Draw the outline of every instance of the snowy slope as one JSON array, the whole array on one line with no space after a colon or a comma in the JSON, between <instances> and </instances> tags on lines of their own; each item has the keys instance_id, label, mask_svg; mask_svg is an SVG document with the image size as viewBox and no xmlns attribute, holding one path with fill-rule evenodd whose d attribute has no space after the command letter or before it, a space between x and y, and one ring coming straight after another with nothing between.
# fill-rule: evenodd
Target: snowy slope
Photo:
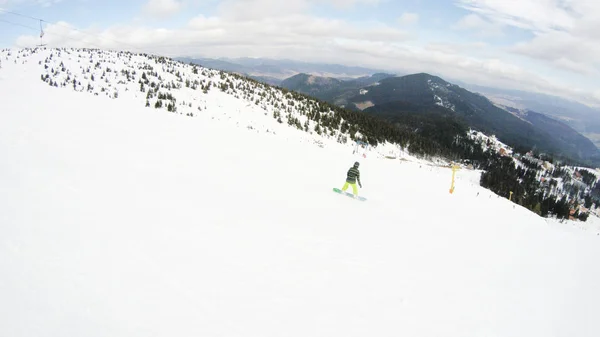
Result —
<instances>
[{"instance_id":1,"label":"snowy slope","mask_svg":"<svg viewBox=\"0 0 600 337\"><path fill-rule=\"evenodd\" d=\"M284 124L273 134L240 127L236 118L254 108L236 105L236 98L205 98L213 113L190 116L144 107L134 95L92 95L51 86L40 80L38 63L3 62L0 83L3 104L0 116L0 305L0 336L458 336L599 336L600 230L592 224L584 230L545 220L479 187L477 171L459 170L454 194L449 195L450 169L370 156L356 158L348 146L331 142L323 149L301 137L306 134ZM332 193L330 188L342 185L348 167L357 159L361 161L362 194L370 200L363 203ZM260 112L247 120L260 125Z\"/></svg>"},{"instance_id":2,"label":"snowy slope","mask_svg":"<svg viewBox=\"0 0 600 337\"><path fill-rule=\"evenodd\" d=\"M339 129L324 131L320 134L316 133L317 124L308 114L318 114L320 120L334 115L333 111L323 113L318 111L318 102L304 98L299 100L291 94L245 78L195 65L178 62L159 56L92 49L67 49L41 49L1 50L0 57L4 63L27 66L30 72L39 72L37 77L51 86L62 87L84 94L136 101L141 105L192 117L201 115L212 119L229 121L238 127L276 134L277 130L286 129L290 124L299 131L290 133L288 137L325 146L331 144L345 144L350 148L354 146L349 133L343 133ZM391 151L399 152L398 147L391 144L383 144L373 149L373 155L383 156ZM354 137L361 137L361 132L356 132Z\"/></svg>"}]
</instances>

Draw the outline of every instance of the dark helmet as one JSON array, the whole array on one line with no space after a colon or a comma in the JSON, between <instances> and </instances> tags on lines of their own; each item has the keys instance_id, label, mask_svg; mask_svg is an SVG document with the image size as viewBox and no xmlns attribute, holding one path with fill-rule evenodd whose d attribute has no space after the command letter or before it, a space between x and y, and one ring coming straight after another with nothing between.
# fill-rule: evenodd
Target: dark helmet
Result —
<instances>
[{"instance_id":1,"label":"dark helmet","mask_svg":"<svg viewBox=\"0 0 600 337\"><path fill-rule=\"evenodd\" d=\"M360 163L359 165L359 162L355 162L354 165L354 167L359 167Z\"/></svg>"}]
</instances>

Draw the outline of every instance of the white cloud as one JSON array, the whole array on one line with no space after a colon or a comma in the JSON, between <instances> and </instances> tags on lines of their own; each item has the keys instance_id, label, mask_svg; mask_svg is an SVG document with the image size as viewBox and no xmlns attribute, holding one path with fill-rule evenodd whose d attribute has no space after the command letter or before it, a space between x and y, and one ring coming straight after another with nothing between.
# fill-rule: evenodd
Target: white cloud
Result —
<instances>
[{"instance_id":1,"label":"white cloud","mask_svg":"<svg viewBox=\"0 0 600 337\"><path fill-rule=\"evenodd\" d=\"M436 52L440 52L452 54L457 54L462 53L475 54L475 52L479 52L486 49L489 45L485 42L477 41L478 42L462 43L456 43L442 42L430 43L424 46L426 50L430 50Z\"/></svg>"},{"instance_id":2,"label":"white cloud","mask_svg":"<svg viewBox=\"0 0 600 337\"><path fill-rule=\"evenodd\" d=\"M500 37L504 35L501 24L484 20L480 15L474 14L468 14L460 19L453 27L454 29L463 30L473 31L477 36L482 37Z\"/></svg>"},{"instance_id":3,"label":"white cloud","mask_svg":"<svg viewBox=\"0 0 600 337\"><path fill-rule=\"evenodd\" d=\"M149 0L146 4L143 9L144 13L156 18L167 18L179 13L183 6L182 2L177 0Z\"/></svg>"},{"instance_id":4,"label":"white cloud","mask_svg":"<svg viewBox=\"0 0 600 337\"><path fill-rule=\"evenodd\" d=\"M330 4L339 9L349 9L359 5L376 6L381 2L386 0L288 0L284 1L280 0L218 0L217 10L219 17L228 18L245 21L265 18L282 17L298 14L305 14L313 5L318 6L325 4Z\"/></svg>"},{"instance_id":5,"label":"white cloud","mask_svg":"<svg viewBox=\"0 0 600 337\"><path fill-rule=\"evenodd\" d=\"M417 13L413 13L405 12L400 16L398 20L401 25L413 25L419 22L419 16Z\"/></svg>"},{"instance_id":6,"label":"white cloud","mask_svg":"<svg viewBox=\"0 0 600 337\"><path fill-rule=\"evenodd\" d=\"M357 5L362 5L360 4L369 5L378 5L383 0L324 0L326 1L318 0L312 0L310 1L318 4L323 2L327 2L331 3L334 7L338 8L345 9L351 8Z\"/></svg>"},{"instance_id":7,"label":"white cloud","mask_svg":"<svg viewBox=\"0 0 600 337\"><path fill-rule=\"evenodd\" d=\"M227 50L229 55L223 56L241 56L248 52L257 53L263 48L282 50L289 48L311 49L313 53L318 52L324 46L339 38L351 38L369 41L379 41L388 43L404 41L408 38L408 34L396 28L382 24L371 23L366 27L360 27L345 21L313 17L301 14L294 14L285 16L273 16L265 18L242 21L235 20L230 17L211 17L199 16L192 19L183 27L171 30L160 30L133 26L127 27L112 27L100 32L83 33L79 30L73 30L65 23L47 26L45 40L49 45L82 46L89 44L111 48L129 48L134 45L137 49L172 55L187 53L205 53L210 52L211 56L218 56L219 47ZM35 36L21 36L17 41L18 46L31 45ZM206 50L205 46L211 46L211 52Z\"/></svg>"},{"instance_id":8,"label":"white cloud","mask_svg":"<svg viewBox=\"0 0 600 337\"><path fill-rule=\"evenodd\" d=\"M574 26L575 22L570 10L565 9L561 4L572 1L570 0L523 0L519 1L493 0L459 0L460 5L464 8L479 14L497 22L508 25L540 31L547 31L555 29L568 29Z\"/></svg>"},{"instance_id":9,"label":"white cloud","mask_svg":"<svg viewBox=\"0 0 600 337\"><path fill-rule=\"evenodd\" d=\"M519 43L510 49L515 53L545 62L549 65L584 74L592 74L600 71L600 1L590 0L540 0L518 1L494 0L459 0L461 6L483 17L492 22L528 30L535 36L531 39Z\"/></svg>"},{"instance_id":10,"label":"white cloud","mask_svg":"<svg viewBox=\"0 0 600 337\"><path fill-rule=\"evenodd\" d=\"M44 42L51 46L93 47L137 51L172 56L239 57L259 57L286 58L308 61L356 65L401 72L427 72L444 77L459 79L475 84L499 86L557 94L590 103L600 104L600 99L592 94L597 87L588 87L587 91L575 89L580 83L575 80L567 81L557 81L549 77L551 73L540 72L536 75L532 69L501 58L503 53L484 42L456 43L446 40L436 43L422 43L394 23L388 24L358 20L354 21L313 16L309 14L311 3L317 0L290 0L284 3L278 0L222 0L217 5L216 10L212 16L199 15L175 29L154 29L137 25L109 27L98 31L88 29L72 30L64 23L46 26ZM590 68L581 67L588 56L584 55L577 56L581 51L573 47L570 57L548 59L548 64L586 73ZM39 44L39 37L33 32L31 36L18 37L17 44L20 48ZM536 49L525 43L514 47L513 52L538 58L544 55L534 55ZM539 40L539 48L548 48L549 41ZM371 6L375 2L362 5Z\"/></svg>"},{"instance_id":11,"label":"white cloud","mask_svg":"<svg viewBox=\"0 0 600 337\"><path fill-rule=\"evenodd\" d=\"M541 34L529 41L518 43L510 49L512 52L531 57L540 60L546 61L561 68L579 73L592 75L598 73L600 69L600 45L593 42L589 39L577 37L565 32L558 32Z\"/></svg>"},{"instance_id":12,"label":"white cloud","mask_svg":"<svg viewBox=\"0 0 600 337\"><path fill-rule=\"evenodd\" d=\"M259 19L263 19L283 17L303 13L310 8L310 2L307 0L290 0L286 1L272 0L222 0L217 7L217 12L219 16L227 20L244 21L250 21Z\"/></svg>"},{"instance_id":13,"label":"white cloud","mask_svg":"<svg viewBox=\"0 0 600 337\"><path fill-rule=\"evenodd\" d=\"M62 2L64 0L39 0L35 2L43 7L49 7L55 4Z\"/></svg>"},{"instance_id":14,"label":"white cloud","mask_svg":"<svg viewBox=\"0 0 600 337\"><path fill-rule=\"evenodd\" d=\"M562 57L557 59L552 60L553 64L560 68L581 74L586 75L592 75L598 73L598 69L592 66L576 62L566 58Z\"/></svg>"}]
</instances>

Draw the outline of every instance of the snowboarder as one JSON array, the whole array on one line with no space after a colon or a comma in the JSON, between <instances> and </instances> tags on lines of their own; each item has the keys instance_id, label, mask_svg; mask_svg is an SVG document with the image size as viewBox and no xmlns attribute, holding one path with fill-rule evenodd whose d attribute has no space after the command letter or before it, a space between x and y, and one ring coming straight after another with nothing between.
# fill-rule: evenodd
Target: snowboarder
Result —
<instances>
[{"instance_id":1,"label":"snowboarder","mask_svg":"<svg viewBox=\"0 0 600 337\"><path fill-rule=\"evenodd\" d=\"M343 186L342 191L346 191L350 185L351 187L352 185L353 193L355 198L358 197L358 190L356 184L357 181L359 185L362 189L362 187L360 179L360 173L358 169L359 165L359 162L355 162L353 167L350 168L347 173L347 178L345 183Z\"/></svg>"}]
</instances>

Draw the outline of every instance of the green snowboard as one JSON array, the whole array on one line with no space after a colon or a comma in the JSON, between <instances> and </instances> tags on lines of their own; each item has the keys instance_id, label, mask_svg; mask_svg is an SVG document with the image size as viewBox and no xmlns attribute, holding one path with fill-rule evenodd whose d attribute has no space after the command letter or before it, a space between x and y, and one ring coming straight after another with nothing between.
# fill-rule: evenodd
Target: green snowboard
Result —
<instances>
[{"instance_id":1,"label":"green snowboard","mask_svg":"<svg viewBox=\"0 0 600 337\"><path fill-rule=\"evenodd\" d=\"M333 188L333 191L339 194L342 194L347 196L351 198L357 200L364 201L368 200L364 197L360 196L357 197L359 198L355 198L353 194L348 192L345 192L338 188Z\"/></svg>"}]
</instances>

